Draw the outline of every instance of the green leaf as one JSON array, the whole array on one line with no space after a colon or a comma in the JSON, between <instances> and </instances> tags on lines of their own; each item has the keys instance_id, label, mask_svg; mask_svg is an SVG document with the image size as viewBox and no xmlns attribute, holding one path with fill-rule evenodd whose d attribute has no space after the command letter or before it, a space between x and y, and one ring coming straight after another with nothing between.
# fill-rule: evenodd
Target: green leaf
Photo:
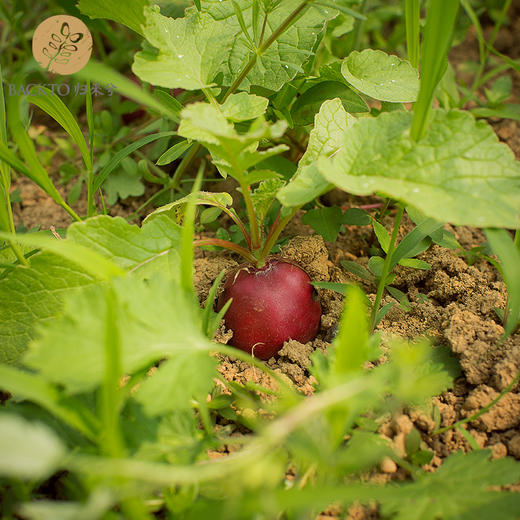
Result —
<instances>
[{"instance_id":1,"label":"green leaf","mask_svg":"<svg viewBox=\"0 0 520 520\"><path fill-rule=\"evenodd\" d=\"M98 18L106 18L115 21L124 25L143 35L142 26L145 21L143 12L144 8L150 4L150 0L126 0L123 2L114 2L103 0L79 0L78 7L82 14L86 15L93 19Z\"/></svg>"},{"instance_id":2,"label":"green leaf","mask_svg":"<svg viewBox=\"0 0 520 520\"><path fill-rule=\"evenodd\" d=\"M374 98L383 101L398 103L416 101L419 89L419 79L417 70L412 67L409 62L379 50L366 49L360 52L354 50L343 62L341 71L346 80L361 92Z\"/></svg>"},{"instance_id":3,"label":"green leaf","mask_svg":"<svg viewBox=\"0 0 520 520\"><path fill-rule=\"evenodd\" d=\"M67 232L67 239L95 251L126 271L134 273L140 277L145 277L154 272L170 272L175 278L178 267L178 259L180 243L180 227L166 215L159 215L151 221L144 222L142 228L130 224L124 219L120 217L112 217L101 215L70 226Z\"/></svg>"},{"instance_id":4,"label":"green leaf","mask_svg":"<svg viewBox=\"0 0 520 520\"><path fill-rule=\"evenodd\" d=\"M12 364L17 362L30 341L35 337L34 328L35 323L51 320L60 312L64 296L69 292L73 292L76 288L95 283L96 278L84 271L74 263L49 253L44 252L33 256L29 267L16 266L8 275L0 280L0 335L3 339L0 348L0 363Z\"/></svg>"},{"instance_id":5,"label":"green leaf","mask_svg":"<svg viewBox=\"0 0 520 520\"><path fill-rule=\"evenodd\" d=\"M343 107L341 100L335 99L323 103L315 119L315 125L310 134L307 150L300 160L297 171L287 186L281 189L277 197L284 206L295 206L302 205L312 200L323 192L327 191L332 188L330 184L319 171L316 166L317 159L322 156L327 157L335 153L340 149L346 129L356 120L347 113Z\"/></svg>"},{"instance_id":6,"label":"green leaf","mask_svg":"<svg viewBox=\"0 0 520 520\"><path fill-rule=\"evenodd\" d=\"M268 158L288 149L286 145L279 145L266 150L258 151L257 147L261 139L275 139L282 136L286 128L286 123L279 121L271 125L262 118L255 120L251 125L247 133L238 133L219 108L209 104L199 102L187 106L182 112L182 119L178 131L180 135L203 143L213 155L215 163L224 176L228 174L234 176L241 182L245 181L245 172L250 168L264 161Z\"/></svg>"},{"instance_id":7,"label":"green leaf","mask_svg":"<svg viewBox=\"0 0 520 520\"><path fill-rule=\"evenodd\" d=\"M412 258L402 258L398 263L403 266L412 268L417 269L425 270L429 270L431 269L431 265L424 261L418 259Z\"/></svg>"},{"instance_id":8,"label":"green leaf","mask_svg":"<svg viewBox=\"0 0 520 520\"><path fill-rule=\"evenodd\" d=\"M144 185L139 177L129 172L123 168L121 168L110 175L103 184L103 188L106 196L106 201L110 206L116 203L120 199L124 200L130 196L139 196L144 194L145 189Z\"/></svg>"},{"instance_id":9,"label":"green leaf","mask_svg":"<svg viewBox=\"0 0 520 520\"><path fill-rule=\"evenodd\" d=\"M361 119L345 130L341 149L332 159L320 158L317 163L321 174L329 181L345 191L358 195L367 195L376 192L391 198L399 199L416 208L429 217L460 225L520 228L520 166L507 146L499 142L491 128L486 123L478 122L467 112L436 110L428 131L419 143L413 144L408 134L412 115L406 112L383 113L376 118Z\"/></svg>"},{"instance_id":10,"label":"green leaf","mask_svg":"<svg viewBox=\"0 0 520 520\"><path fill-rule=\"evenodd\" d=\"M351 208L343 213L342 224L348 225L352 225L361 226L370 224L372 221L371 216L365 211L359 208Z\"/></svg>"},{"instance_id":11,"label":"green leaf","mask_svg":"<svg viewBox=\"0 0 520 520\"><path fill-rule=\"evenodd\" d=\"M177 159L187 150L192 146L192 143L186 140L177 143L171 147L165 152L160 156L156 163L158 165L164 165L169 164Z\"/></svg>"},{"instance_id":12,"label":"green leaf","mask_svg":"<svg viewBox=\"0 0 520 520\"><path fill-rule=\"evenodd\" d=\"M169 360L161 364L157 371L143 382L139 390L135 395L136 400L142 404L147 415L158 415L191 407L191 398L204 402L213 385L213 379L216 375L217 360L204 351L196 351L194 352L179 352L172 355Z\"/></svg>"},{"instance_id":13,"label":"green leaf","mask_svg":"<svg viewBox=\"0 0 520 520\"><path fill-rule=\"evenodd\" d=\"M39 423L32 423L18 416L5 413L1 413L0 418L0 476L32 480L38 480L50 476L63 460L65 453L65 447L60 440L49 427Z\"/></svg>"},{"instance_id":14,"label":"green leaf","mask_svg":"<svg viewBox=\"0 0 520 520\"><path fill-rule=\"evenodd\" d=\"M395 250L394 250L390 264L390 271L403 259L418 254L417 248L425 238L438 230L442 227L443 224L433 219L426 219L416 227L403 238ZM424 250L422 246L419 249L420 253Z\"/></svg>"},{"instance_id":15,"label":"green leaf","mask_svg":"<svg viewBox=\"0 0 520 520\"><path fill-rule=\"evenodd\" d=\"M195 204L200 205L216 206L222 209L231 206L233 202L232 196L226 192L202 192L202 191L197 194ZM162 214L166 214L175 208L178 208L187 204L190 196L188 195L158 208L153 212L147 216L144 222L146 223L152 221Z\"/></svg>"},{"instance_id":16,"label":"green leaf","mask_svg":"<svg viewBox=\"0 0 520 520\"><path fill-rule=\"evenodd\" d=\"M375 276L380 277L382 274L384 262L383 258L379 256L374 256L370 257L368 265L370 270Z\"/></svg>"},{"instance_id":17,"label":"green leaf","mask_svg":"<svg viewBox=\"0 0 520 520\"><path fill-rule=\"evenodd\" d=\"M89 170L92 166L90 152L80 128L71 112L59 97L48 89L40 85L38 88L34 87L31 91L37 90L39 95L29 95L25 97L29 102L37 106L44 111L56 121L67 132L77 145L81 153L85 167ZM43 95L39 92L46 92Z\"/></svg>"},{"instance_id":18,"label":"green leaf","mask_svg":"<svg viewBox=\"0 0 520 520\"><path fill-rule=\"evenodd\" d=\"M257 218L260 224L263 222L280 188L284 185L284 181L278 178L268 179L261 182L256 189L252 192L251 197Z\"/></svg>"},{"instance_id":19,"label":"green leaf","mask_svg":"<svg viewBox=\"0 0 520 520\"><path fill-rule=\"evenodd\" d=\"M294 124L303 126L312 123L323 102L336 98L340 99L346 112L350 113L367 112L368 108L364 100L349 87L343 83L332 81L323 81L305 91L296 101L292 107L291 113Z\"/></svg>"},{"instance_id":20,"label":"green leaf","mask_svg":"<svg viewBox=\"0 0 520 520\"><path fill-rule=\"evenodd\" d=\"M158 6L153 8L145 7L146 22L144 26L144 35L151 44L158 49L158 53L154 53L144 50L136 54L132 68L133 72L144 81L167 88L182 88L188 90L195 90L210 87L223 62L228 57L232 39L234 35L225 24L216 22L212 17L206 14L196 12L183 18L173 19L161 15Z\"/></svg>"},{"instance_id":21,"label":"green leaf","mask_svg":"<svg viewBox=\"0 0 520 520\"><path fill-rule=\"evenodd\" d=\"M445 520L486 520L490 518L498 518L505 520L514 520L517 516L520 505L520 494L511 492L503 492L490 488L517 482L520 477L520 463L510 458L489 460L490 451L480 450L468 453L458 452L448 457L436 472L419 474L417 481L409 484L388 486L376 493L374 498L381 503L381 511L384 516L392 516L398 514L397 518L404 520L435 520L441 518Z\"/></svg>"},{"instance_id":22,"label":"green leaf","mask_svg":"<svg viewBox=\"0 0 520 520\"><path fill-rule=\"evenodd\" d=\"M260 96L248 94L242 91L241 93L230 95L221 107L222 112L227 119L236 122L246 121L260 117L266 112L269 101L268 99Z\"/></svg>"},{"instance_id":23,"label":"green leaf","mask_svg":"<svg viewBox=\"0 0 520 520\"><path fill-rule=\"evenodd\" d=\"M62 313L51 322L39 326L39 339L32 343L23 360L24 364L40 372L46 379L64 385L71 394L91 390L101 383L104 377L106 359L104 350L106 317L108 312L113 316L120 343L120 358L123 372L129 374L145 368L157 360L175 355L180 352L185 354L211 350L211 345L202 334L199 311L195 301L181 289L178 283L156 275L145 282L131 277L114 279L112 287L97 286L66 299ZM106 290L113 290L115 297L113 306L108 310L105 294Z\"/></svg>"},{"instance_id":24,"label":"green leaf","mask_svg":"<svg viewBox=\"0 0 520 520\"><path fill-rule=\"evenodd\" d=\"M373 278L372 274L364 267L360 265L355 262L351 261L342 260L340 263L347 271L363 279L368 280L372 280Z\"/></svg>"},{"instance_id":25,"label":"green leaf","mask_svg":"<svg viewBox=\"0 0 520 520\"><path fill-rule=\"evenodd\" d=\"M306 212L302 218L303 223L311 226L315 232L322 236L325 241L331 242L335 241L341 227L342 213L339 207L334 206L332 207L328 207L312 209Z\"/></svg>"},{"instance_id":26,"label":"green leaf","mask_svg":"<svg viewBox=\"0 0 520 520\"><path fill-rule=\"evenodd\" d=\"M79 250L78 257L67 258L44 252L32 256L29 267L16 266L9 274L0 280L0 336L5 338L0 348L0 363L15 363L35 335L34 324L50 321L62 311L63 299L68 293L74 293L79 288L99 282L99 274L92 272L91 261L85 251L99 259L99 255L112 266L132 272L143 279L155 271L170 273L173 278L178 276L180 234L178 225L165 215L161 215L141 228L130 224L120 217L99 216L71 225L67 232L67 240L48 239L53 243L69 242ZM29 244L35 245L36 237L29 236ZM85 265L78 264L78 259L84 258Z\"/></svg>"},{"instance_id":27,"label":"green leaf","mask_svg":"<svg viewBox=\"0 0 520 520\"><path fill-rule=\"evenodd\" d=\"M504 333L505 337L509 336L516 328L520 320L520 251L515 245L508 232L504 230L488 229L485 232L487 240L493 251L499 258L501 267L501 273L506 284L508 292L508 297L505 315Z\"/></svg>"},{"instance_id":28,"label":"green leaf","mask_svg":"<svg viewBox=\"0 0 520 520\"><path fill-rule=\"evenodd\" d=\"M368 342L369 338L368 315L365 303L365 297L361 289L356 286L351 286L347 288L344 307L340 321L338 334L334 342L334 350L332 366L332 373L338 375L350 374L361 370L363 363L369 359L369 349Z\"/></svg>"},{"instance_id":29,"label":"green leaf","mask_svg":"<svg viewBox=\"0 0 520 520\"><path fill-rule=\"evenodd\" d=\"M385 227L376 220L375 219L372 223L375 234L381 247L385 253L387 252L390 244L390 237Z\"/></svg>"},{"instance_id":30,"label":"green leaf","mask_svg":"<svg viewBox=\"0 0 520 520\"><path fill-rule=\"evenodd\" d=\"M249 90L253 85L276 91L302 71L302 66L311 54L326 23L337 15L337 10L320 8L311 5L284 31L268 49L256 53L256 59L253 66L239 87L244 90ZM230 85L237 79L255 53L248 38L244 35L231 0L207 0L202 5L203 12L207 12L217 21L225 27L228 34L233 36L230 53L220 50L225 55L223 85ZM253 16L253 7L259 0L240 0L233 3L239 7L247 32L254 35L261 34L264 21L267 14L263 43L267 41L279 27L301 4L301 0L284 0L280 2L261 3L258 16ZM255 41L256 46L260 43Z\"/></svg>"}]
</instances>

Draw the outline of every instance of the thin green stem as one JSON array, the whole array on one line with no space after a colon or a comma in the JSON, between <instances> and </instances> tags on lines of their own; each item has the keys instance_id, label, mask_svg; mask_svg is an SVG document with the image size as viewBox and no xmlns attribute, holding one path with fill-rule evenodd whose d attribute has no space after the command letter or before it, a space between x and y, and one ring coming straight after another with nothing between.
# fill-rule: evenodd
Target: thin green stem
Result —
<instances>
[{"instance_id":1,"label":"thin green stem","mask_svg":"<svg viewBox=\"0 0 520 520\"><path fill-rule=\"evenodd\" d=\"M473 82L471 89L473 91L476 89L481 77L484 72L488 62L490 51L490 47L492 47L494 42L503 23L505 19L508 10L509 10L512 0L506 0L495 24L490 38L488 42L484 44L485 46L484 54L481 60L479 68Z\"/></svg>"},{"instance_id":2,"label":"thin green stem","mask_svg":"<svg viewBox=\"0 0 520 520\"><path fill-rule=\"evenodd\" d=\"M482 408L474 414L448 426L444 427L433 432L433 435L441 434L453 428L457 428L461 425L475 420L487 412L496 404L508 393L513 389L520 380L520 372L518 372L514 379L500 392L500 394L487 405Z\"/></svg>"},{"instance_id":3,"label":"thin green stem","mask_svg":"<svg viewBox=\"0 0 520 520\"><path fill-rule=\"evenodd\" d=\"M74 220L79 222L82 221L81 217L77 215L73 209L67 204L64 201L58 204L74 219Z\"/></svg>"},{"instance_id":4,"label":"thin green stem","mask_svg":"<svg viewBox=\"0 0 520 520\"><path fill-rule=\"evenodd\" d=\"M372 308L371 317L371 329L373 331L376 325L377 315L379 309L386 285L386 281L389 274L393 254L396 248L396 243L399 230L404 210L404 207L399 206L397 212L394 222L394 226L391 237L381 276L379 280L376 297Z\"/></svg>"},{"instance_id":5,"label":"thin green stem","mask_svg":"<svg viewBox=\"0 0 520 520\"><path fill-rule=\"evenodd\" d=\"M520 251L520 229L515 230L514 243L518 250Z\"/></svg>"},{"instance_id":6,"label":"thin green stem","mask_svg":"<svg viewBox=\"0 0 520 520\"><path fill-rule=\"evenodd\" d=\"M198 143L196 144L194 144L189 150L186 154L177 168L175 172L171 182L169 185L169 189L175 190L179 185L183 175L190 165L192 161L196 156L203 146Z\"/></svg>"},{"instance_id":7,"label":"thin green stem","mask_svg":"<svg viewBox=\"0 0 520 520\"><path fill-rule=\"evenodd\" d=\"M193 243L194 246L215 246L224 248L234 252L240 255L249 262L256 264L256 258L252 255L250 251L239 245L227 240L215 238L209 238L207 239L203 239L195 240Z\"/></svg>"},{"instance_id":8,"label":"thin green stem","mask_svg":"<svg viewBox=\"0 0 520 520\"><path fill-rule=\"evenodd\" d=\"M267 237L262 250L258 258L257 267L262 267L265 263L265 261L281 233L287 224L293 217L300 208L299 206L292 209L290 214L285 217L281 218L277 217L274 222Z\"/></svg>"},{"instance_id":9,"label":"thin green stem","mask_svg":"<svg viewBox=\"0 0 520 520\"><path fill-rule=\"evenodd\" d=\"M250 187L244 182L240 182L241 189L246 208L247 213L249 222L251 239L251 245L253 250L257 250L260 246L260 232L256 215L254 208L250 191Z\"/></svg>"},{"instance_id":10,"label":"thin green stem","mask_svg":"<svg viewBox=\"0 0 520 520\"><path fill-rule=\"evenodd\" d=\"M87 80L86 105L86 112L89 131L89 141L90 163L87 174L87 217L91 217L95 213L94 196L94 191L93 186L94 182L93 163L93 154L94 132L93 114L92 99L90 87L90 80Z\"/></svg>"},{"instance_id":11,"label":"thin green stem","mask_svg":"<svg viewBox=\"0 0 520 520\"><path fill-rule=\"evenodd\" d=\"M352 50L357 50L360 46L362 36L365 23L365 18L359 18L355 20L355 25L353 35L353 39ZM364 15L368 9L369 0L362 0L362 2L359 10L360 14Z\"/></svg>"}]
</instances>

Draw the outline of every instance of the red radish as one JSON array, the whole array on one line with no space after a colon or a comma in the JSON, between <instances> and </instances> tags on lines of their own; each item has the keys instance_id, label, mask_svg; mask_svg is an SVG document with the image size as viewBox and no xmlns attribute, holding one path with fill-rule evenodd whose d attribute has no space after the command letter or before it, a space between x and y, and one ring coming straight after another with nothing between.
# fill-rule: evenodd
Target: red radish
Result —
<instances>
[{"instance_id":1,"label":"red radish","mask_svg":"<svg viewBox=\"0 0 520 520\"><path fill-rule=\"evenodd\" d=\"M275 355L287 340L292 339L305 343L315 338L319 326L321 315L321 306L315 295L309 276L299 267L287 261L270 257L262 268L257 268L250 264L241 266L229 275L217 304L219 310L232 297L232 302L225 315L226 326L233 331L232 345L253 355L260 359L265 360Z\"/></svg>"}]
</instances>

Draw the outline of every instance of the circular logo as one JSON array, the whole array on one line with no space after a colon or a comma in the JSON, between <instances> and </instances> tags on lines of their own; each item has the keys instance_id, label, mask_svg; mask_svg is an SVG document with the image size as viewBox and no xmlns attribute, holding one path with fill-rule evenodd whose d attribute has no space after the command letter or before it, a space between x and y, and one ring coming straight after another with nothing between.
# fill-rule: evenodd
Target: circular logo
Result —
<instances>
[{"instance_id":1,"label":"circular logo","mask_svg":"<svg viewBox=\"0 0 520 520\"><path fill-rule=\"evenodd\" d=\"M35 31L32 42L32 51L34 57L41 67L53 73L64 75L72 74L80 70L87 64L92 52L92 37L88 28L80 19L69 15L57 15L48 18L38 25Z\"/></svg>"}]
</instances>

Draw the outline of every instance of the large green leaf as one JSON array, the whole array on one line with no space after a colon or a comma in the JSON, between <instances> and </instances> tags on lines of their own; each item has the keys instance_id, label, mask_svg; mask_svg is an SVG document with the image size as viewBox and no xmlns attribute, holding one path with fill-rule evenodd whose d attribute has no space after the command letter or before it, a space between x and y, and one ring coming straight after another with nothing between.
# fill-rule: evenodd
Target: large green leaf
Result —
<instances>
[{"instance_id":1,"label":"large green leaf","mask_svg":"<svg viewBox=\"0 0 520 520\"><path fill-rule=\"evenodd\" d=\"M520 477L520 464L510 458L490 461L488 449L465 454L461 452L451 455L435 473L423 473L416 482L400 485L386 486L375 493L375 498L381 501L383 515L394 516L401 520L433 520L442 518L444 520L485 520L498 517L502 520L513 520L517 518L520 507L520 494L496 490L499 486L517 482Z\"/></svg>"},{"instance_id":2,"label":"large green leaf","mask_svg":"<svg viewBox=\"0 0 520 520\"><path fill-rule=\"evenodd\" d=\"M344 61L341 68L341 72L347 81L361 92L381 101L396 102L412 102L416 100L419 89L419 80L417 70L412 67L409 62L379 50L366 49L360 52L354 50Z\"/></svg>"},{"instance_id":3,"label":"large green leaf","mask_svg":"<svg viewBox=\"0 0 520 520\"><path fill-rule=\"evenodd\" d=\"M145 8L146 23L144 27L144 34L150 44L158 49L157 53L144 50L136 54L132 68L133 72L143 80L159 86L170 88L181 88L189 90L195 90L210 87L223 62L228 56L233 35L225 24L216 22L212 17L206 14L196 12L183 18L174 19L162 16L157 8Z\"/></svg>"},{"instance_id":4,"label":"large green leaf","mask_svg":"<svg viewBox=\"0 0 520 520\"><path fill-rule=\"evenodd\" d=\"M53 472L62 460L65 454L65 447L51 429L43 424L31 423L20 417L2 412L0 416L0 476L35 480L47 477Z\"/></svg>"},{"instance_id":5,"label":"large green leaf","mask_svg":"<svg viewBox=\"0 0 520 520\"><path fill-rule=\"evenodd\" d=\"M358 195L377 193L403 201L416 208L429 217L458 225L468 225L480 227L520 227L520 166L507 146L499 142L492 129L484 122L477 122L468 112L436 110L434 114L428 131L419 143L414 143L410 138L411 114L403 111L382 114L375 118L361 119L346 129L340 151L331 159L321 157L318 161L319 171L329 182L346 191Z\"/></svg>"},{"instance_id":6,"label":"large green leaf","mask_svg":"<svg viewBox=\"0 0 520 520\"><path fill-rule=\"evenodd\" d=\"M128 271L143 277L155 271L167 272L170 270L172 277L176 277L179 259L180 235L180 227L166 215L162 215L149 222L145 223L141 228L130 224L120 217L98 216L70 226L67 232L67 238L91 249L111 260L115 264Z\"/></svg>"},{"instance_id":7,"label":"large green leaf","mask_svg":"<svg viewBox=\"0 0 520 520\"><path fill-rule=\"evenodd\" d=\"M285 20L293 12L302 4L301 0L283 0L283 2L257 2L257 0L207 0L202 5L203 12L209 13L212 17L225 25L229 34L233 35L232 47L224 64L224 84L229 85L233 83L255 53L252 47L260 45L260 37L263 32L263 42L267 41ZM311 54L325 23L337 15L337 10L333 8L325 8L309 5L287 30L280 35L277 39L263 54L259 54L253 67L239 87L247 91L254 85L276 91L302 71L302 66ZM255 2L261 6L254 25L252 7ZM233 3L238 7L242 20L238 19ZM263 9L265 5L272 5L268 13ZM247 30L248 36L243 33L241 25ZM266 15L265 30L262 30Z\"/></svg>"},{"instance_id":8,"label":"large green leaf","mask_svg":"<svg viewBox=\"0 0 520 520\"><path fill-rule=\"evenodd\" d=\"M267 98L255 95L249 95L244 92L239 92L241 93L231 95L223 104L221 108L226 118L234 122L246 121L248 120L255 119L263 115L267 109L269 101Z\"/></svg>"},{"instance_id":9,"label":"large green leaf","mask_svg":"<svg viewBox=\"0 0 520 520\"><path fill-rule=\"evenodd\" d=\"M340 99L338 98L324 102L315 118L314 128L311 132L307 149L299 163L297 171L287 186L283 187L278 193L277 197L284 206L294 206L301 205L312 200L323 192L332 188L331 184L319 171L316 163L318 158L322 156L327 157L337 152L341 145L346 128L355 122L355 118L346 112Z\"/></svg>"},{"instance_id":10,"label":"large green leaf","mask_svg":"<svg viewBox=\"0 0 520 520\"><path fill-rule=\"evenodd\" d=\"M144 7L150 5L150 0L126 0L123 2L118 2L102 0L79 0L78 7L81 12L91 18L106 18L117 22L127 26L142 35L142 26L144 23L144 17L143 13Z\"/></svg>"},{"instance_id":11,"label":"large green leaf","mask_svg":"<svg viewBox=\"0 0 520 520\"><path fill-rule=\"evenodd\" d=\"M52 321L39 327L39 339L32 343L23 360L24 364L38 371L48 380L65 385L72 393L90 390L102 382L105 371L105 327L107 312L113 317L113 327L119 337L121 366L124 373L130 373L145 368L158 359L181 353L210 351L211 345L202 333L199 309L191 294L185 293L176 282L158 275L144 282L131 277L113 279L111 288L98 285L66 299L62 313ZM115 296L113 305L109 309L105 293L112 289Z\"/></svg>"},{"instance_id":12,"label":"large green leaf","mask_svg":"<svg viewBox=\"0 0 520 520\"><path fill-rule=\"evenodd\" d=\"M0 280L0 336L2 340L0 347L0 363L16 363L34 335L34 324L48 322L61 312L64 298L67 294L87 285L96 283L100 278L70 258L64 258L50 252L42 252L31 257L29 267L17 266ZM167 215L160 215L151 222L144 225L141 229L128 223L119 217L100 216L69 226L66 243L71 242L71 246L82 247L81 251L100 255L118 267L134 273L141 278L148 277L154 272L170 273L172 278L178 277L180 235L178 226ZM26 240L31 243L38 239L29 236Z\"/></svg>"}]
</instances>

